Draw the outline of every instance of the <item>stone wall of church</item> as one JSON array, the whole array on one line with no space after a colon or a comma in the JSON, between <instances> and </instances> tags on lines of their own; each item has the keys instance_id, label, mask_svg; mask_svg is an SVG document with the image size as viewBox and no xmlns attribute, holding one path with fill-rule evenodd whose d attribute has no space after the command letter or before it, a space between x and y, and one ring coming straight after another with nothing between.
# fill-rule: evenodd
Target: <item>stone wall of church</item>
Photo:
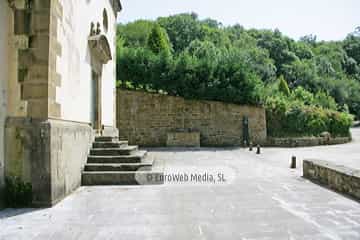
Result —
<instances>
[{"instance_id":1,"label":"stone wall of church","mask_svg":"<svg viewBox=\"0 0 360 240\"><path fill-rule=\"evenodd\" d=\"M93 115L93 88L90 50L88 44L88 39L91 27L91 22L95 24L100 23L100 27L102 34L106 35L109 42L113 59L103 66L101 83L102 87L102 124L108 126L114 126L115 124L115 74L115 66L116 50L115 46L116 22L114 11L109 1L69 0L58 0L62 8L62 16L57 21L57 40L61 46L62 51L56 62L57 69L57 73L61 75L61 84L56 90L56 102L61 105L61 119L90 123ZM107 20L107 29L104 25ZM104 21L104 15L108 17Z\"/></svg>"},{"instance_id":2,"label":"stone wall of church","mask_svg":"<svg viewBox=\"0 0 360 240\"><path fill-rule=\"evenodd\" d=\"M116 28L115 14L111 5L114 1L76 0L50 0L32 1L32 5L27 5L25 1L16 1L12 9L8 7L8 1L0 1L0 29L7 34L0 34L0 175L0 191L3 185L4 175L11 177L18 176L23 181L31 184L33 188L33 204L41 206L49 206L56 203L81 185L81 172L87 159L88 152L94 137L94 133L90 123L92 95L90 57L88 44L91 22L98 22L103 23L103 13L106 12L108 28L106 32L102 28L110 43L112 55L115 59L115 38ZM103 67L102 88L102 115L106 133L117 134L114 130L115 117L115 60L113 60Z\"/></svg>"},{"instance_id":3,"label":"stone wall of church","mask_svg":"<svg viewBox=\"0 0 360 240\"><path fill-rule=\"evenodd\" d=\"M168 134L175 132L191 132L200 133L200 146L239 146L243 145L243 117L249 117L249 131L250 139L254 144L266 142L266 121L265 110L259 107L238 105L211 101L200 101L186 100L182 98L156 94L152 94L136 91L129 91L117 89L117 126L119 130L120 138L128 139L130 144L138 144L141 146L162 147L167 145Z\"/></svg>"},{"instance_id":4,"label":"stone wall of church","mask_svg":"<svg viewBox=\"0 0 360 240\"><path fill-rule=\"evenodd\" d=\"M7 97L8 93L7 89L8 73L8 47L9 41L8 37L9 25L9 15L10 9L8 6L6 1L0 1L0 27L1 31L0 36L0 209L2 208L3 204L2 198L3 194L2 195L4 184L4 130L7 113Z\"/></svg>"}]
</instances>

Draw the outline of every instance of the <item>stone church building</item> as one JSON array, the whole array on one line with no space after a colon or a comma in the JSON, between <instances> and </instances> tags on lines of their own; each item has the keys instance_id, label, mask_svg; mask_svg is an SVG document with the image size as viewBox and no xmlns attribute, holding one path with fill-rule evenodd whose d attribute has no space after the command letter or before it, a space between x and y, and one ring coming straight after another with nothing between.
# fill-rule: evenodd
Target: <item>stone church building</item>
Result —
<instances>
[{"instance_id":1,"label":"stone church building","mask_svg":"<svg viewBox=\"0 0 360 240\"><path fill-rule=\"evenodd\" d=\"M0 194L3 198L5 176L16 176L33 185L33 204L52 206L81 185L81 173L95 135L118 136L115 124L115 99L116 18L121 9L120 0L0 0L0 168Z\"/></svg>"},{"instance_id":2,"label":"stone church building","mask_svg":"<svg viewBox=\"0 0 360 240\"><path fill-rule=\"evenodd\" d=\"M153 94L116 90L116 42L117 16L122 8L120 0L0 0L0 198L0 210L4 204L10 184L5 184L7 179L16 179L31 186L32 202L33 206L53 206L82 185L144 185L164 183L164 166L162 161L128 143L146 146L239 146L249 141L249 134L254 142L263 143L266 139L266 120L264 108L205 101L189 101L179 98Z\"/></svg>"}]
</instances>

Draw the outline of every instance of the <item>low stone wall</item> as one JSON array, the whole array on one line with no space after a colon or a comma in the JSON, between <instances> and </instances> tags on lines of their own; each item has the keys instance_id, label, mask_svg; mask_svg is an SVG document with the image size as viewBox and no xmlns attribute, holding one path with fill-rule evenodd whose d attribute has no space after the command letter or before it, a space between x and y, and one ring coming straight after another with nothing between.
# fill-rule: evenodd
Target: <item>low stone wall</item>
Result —
<instances>
[{"instance_id":1,"label":"low stone wall","mask_svg":"<svg viewBox=\"0 0 360 240\"><path fill-rule=\"evenodd\" d=\"M33 192L33 204L36 206L52 206L61 200L80 186L81 182L81 172L87 160L88 153L94 138L92 128L87 124L57 120L40 120L28 118L8 118L6 123L5 136L6 141L5 148L5 172L6 176L16 176L21 177L23 181L32 184Z\"/></svg>"},{"instance_id":2,"label":"low stone wall","mask_svg":"<svg viewBox=\"0 0 360 240\"><path fill-rule=\"evenodd\" d=\"M81 173L87 161L87 157L92 143L94 139L93 129L87 124L52 120L48 122L50 129L50 136L51 170L51 205L55 204L74 191L81 186Z\"/></svg>"},{"instance_id":3,"label":"low stone wall","mask_svg":"<svg viewBox=\"0 0 360 240\"><path fill-rule=\"evenodd\" d=\"M317 137L313 137L291 138L274 138L268 137L266 144L266 146L271 147L307 147L314 146L327 145L344 144L352 141L351 137L339 137L333 138Z\"/></svg>"},{"instance_id":4,"label":"low stone wall","mask_svg":"<svg viewBox=\"0 0 360 240\"><path fill-rule=\"evenodd\" d=\"M350 168L332 163L327 161L319 160L303 160L303 176L306 178L324 185L334 190L360 200L360 170Z\"/></svg>"},{"instance_id":5,"label":"low stone wall","mask_svg":"<svg viewBox=\"0 0 360 240\"><path fill-rule=\"evenodd\" d=\"M117 89L117 127L119 131L120 138L128 139L131 144L137 144L142 146L161 147L166 146L167 140L167 134L171 132L182 131L200 132L200 138L201 146L238 146L243 145L243 117L249 117L249 133L251 141L255 143L265 143L266 139L266 120L265 111L262 107L246 106L209 101L198 101L186 100L182 98L156 94L152 94L136 91L130 91Z\"/></svg>"}]
</instances>

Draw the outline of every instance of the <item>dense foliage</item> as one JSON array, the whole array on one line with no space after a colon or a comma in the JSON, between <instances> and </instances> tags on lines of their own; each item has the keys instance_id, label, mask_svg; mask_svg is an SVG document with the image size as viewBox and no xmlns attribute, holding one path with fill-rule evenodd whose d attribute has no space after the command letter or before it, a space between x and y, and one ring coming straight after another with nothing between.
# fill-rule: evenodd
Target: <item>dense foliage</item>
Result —
<instances>
[{"instance_id":1,"label":"dense foliage","mask_svg":"<svg viewBox=\"0 0 360 240\"><path fill-rule=\"evenodd\" d=\"M353 119L352 115L345 112L341 112L337 111L338 107L333 98L323 92L319 92L315 95L301 87L297 87L294 91L287 95L282 92L282 84L280 81L278 92L267 98L265 103L267 114L267 118L268 132L269 136L277 137L290 136L318 136L324 132L330 132L332 136L337 136L344 137L349 136L349 129L352 125Z\"/></svg>"},{"instance_id":2,"label":"dense foliage","mask_svg":"<svg viewBox=\"0 0 360 240\"><path fill-rule=\"evenodd\" d=\"M343 41L331 42L317 41L314 35L306 36L297 41L285 36L278 30L267 30L245 29L239 25L225 27L220 23L211 19L200 20L196 14L192 13L159 18L155 21L140 20L126 25L119 25L117 42L118 50L117 62L118 76L118 84L123 87L159 92L188 98L214 100L244 104L264 104L268 109L269 118L275 119L281 117L279 124L291 124L291 118L299 121L298 127L287 132L299 133L303 132L317 134L323 130L331 131L336 135L345 135L347 131L336 132L334 125L340 129L349 125L350 113L360 117L360 28L351 34ZM334 122L342 122L338 127ZM299 126L305 124L309 129ZM283 110L280 115L278 107Z\"/></svg>"},{"instance_id":3,"label":"dense foliage","mask_svg":"<svg viewBox=\"0 0 360 240\"><path fill-rule=\"evenodd\" d=\"M213 44L205 42L198 48L182 53L175 59L164 53L157 55L150 50L143 48L131 48L123 49L122 57L118 61L122 71L121 77L132 80L124 83L134 88L140 88L148 90L161 90L172 95L176 95L192 99L199 99L216 100L228 102L256 104L260 102L263 84L257 75L246 67L241 55L237 53L236 48L232 51L226 49L218 52L210 52L216 48L208 48L202 45Z\"/></svg>"}]
</instances>

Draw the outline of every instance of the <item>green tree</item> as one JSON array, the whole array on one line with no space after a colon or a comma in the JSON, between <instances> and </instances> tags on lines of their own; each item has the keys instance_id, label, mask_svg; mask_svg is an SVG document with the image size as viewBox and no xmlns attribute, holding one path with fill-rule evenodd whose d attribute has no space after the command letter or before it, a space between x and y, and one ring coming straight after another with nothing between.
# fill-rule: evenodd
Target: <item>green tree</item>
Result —
<instances>
[{"instance_id":1,"label":"green tree","mask_svg":"<svg viewBox=\"0 0 360 240\"><path fill-rule=\"evenodd\" d=\"M123 25L124 24L119 24L117 30L117 34L118 38L122 38L124 41L124 46L129 47L142 47L146 45L147 43L148 36L153 28L154 22L147 20L137 20L137 21Z\"/></svg>"},{"instance_id":2,"label":"green tree","mask_svg":"<svg viewBox=\"0 0 360 240\"><path fill-rule=\"evenodd\" d=\"M204 39L204 35L200 21L197 18L197 14L180 14L167 17L162 17L157 20L158 24L165 29L173 46L174 52L179 53L187 48L191 42L197 39L202 40Z\"/></svg>"},{"instance_id":3,"label":"green tree","mask_svg":"<svg viewBox=\"0 0 360 240\"><path fill-rule=\"evenodd\" d=\"M292 50L296 55L299 59L310 59L314 57L314 55L309 44L307 44L303 42L299 41L294 43L292 48L293 48Z\"/></svg>"},{"instance_id":4,"label":"green tree","mask_svg":"<svg viewBox=\"0 0 360 240\"><path fill-rule=\"evenodd\" d=\"M147 43L148 48L153 52L157 54L161 53L161 52L170 54L170 45L166 31L156 24L152 29L150 34L149 35Z\"/></svg>"},{"instance_id":5,"label":"green tree","mask_svg":"<svg viewBox=\"0 0 360 240\"><path fill-rule=\"evenodd\" d=\"M360 34L356 32L349 34L349 35L345 40L343 44L344 49L349 57L353 58L357 63L360 63Z\"/></svg>"},{"instance_id":6,"label":"green tree","mask_svg":"<svg viewBox=\"0 0 360 240\"><path fill-rule=\"evenodd\" d=\"M290 64L294 61L299 60L295 53L290 50L290 46L292 45L294 41L288 38L283 36L278 30L273 31L265 30L251 30L250 32L252 36L256 38L258 43L258 46L267 49L269 52L270 56L274 61L277 71L277 76L284 74L282 66L286 64Z\"/></svg>"},{"instance_id":7,"label":"green tree","mask_svg":"<svg viewBox=\"0 0 360 240\"><path fill-rule=\"evenodd\" d=\"M279 84L278 88L279 92L280 92L286 96L290 96L290 90L286 81L284 77L281 75L279 78Z\"/></svg>"},{"instance_id":8,"label":"green tree","mask_svg":"<svg viewBox=\"0 0 360 240\"><path fill-rule=\"evenodd\" d=\"M312 46L315 46L317 42L317 36L315 35L310 34L312 35L307 35L300 38L300 42L303 42Z\"/></svg>"},{"instance_id":9,"label":"green tree","mask_svg":"<svg viewBox=\"0 0 360 240\"><path fill-rule=\"evenodd\" d=\"M316 72L316 67L313 61L309 60L298 60L291 62L292 63L282 65L282 71L284 76L288 82L290 87L293 88L300 86L310 90L314 89L314 83L317 77Z\"/></svg>"}]
</instances>

